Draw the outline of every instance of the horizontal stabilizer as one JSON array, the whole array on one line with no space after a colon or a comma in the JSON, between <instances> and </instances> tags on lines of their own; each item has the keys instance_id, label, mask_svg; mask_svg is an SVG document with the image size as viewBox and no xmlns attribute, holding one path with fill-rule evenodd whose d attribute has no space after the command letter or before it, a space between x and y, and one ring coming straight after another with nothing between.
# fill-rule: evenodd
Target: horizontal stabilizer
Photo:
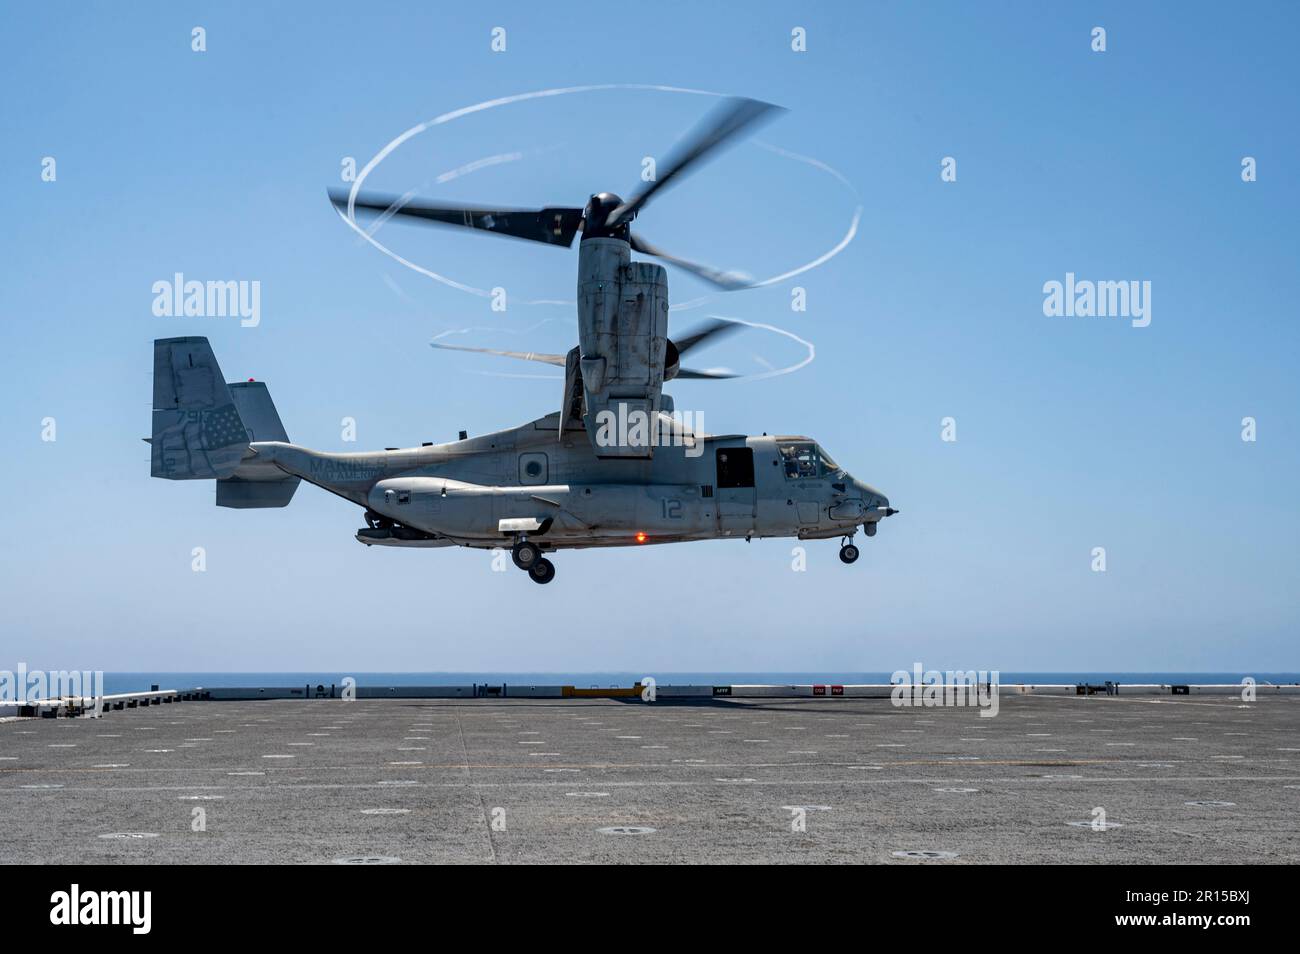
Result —
<instances>
[{"instance_id":1,"label":"horizontal stabilizer","mask_svg":"<svg viewBox=\"0 0 1300 954\"><path fill-rule=\"evenodd\" d=\"M287 477L281 480L245 480L240 478L220 479L216 484L216 506L240 509L271 508L281 508L289 504L300 482L299 477Z\"/></svg>"}]
</instances>

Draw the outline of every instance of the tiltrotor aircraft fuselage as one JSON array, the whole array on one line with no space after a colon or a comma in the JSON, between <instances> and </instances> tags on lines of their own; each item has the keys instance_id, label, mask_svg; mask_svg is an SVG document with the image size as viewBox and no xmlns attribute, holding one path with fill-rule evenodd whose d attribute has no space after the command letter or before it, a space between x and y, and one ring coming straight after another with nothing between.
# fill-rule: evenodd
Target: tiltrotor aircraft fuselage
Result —
<instances>
[{"instance_id":1,"label":"tiltrotor aircraft fuselage","mask_svg":"<svg viewBox=\"0 0 1300 954\"><path fill-rule=\"evenodd\" d=\"M859 558L852 540L859 526L872 537L880 520L894 513L884 495L844 471L812 438L697 434L677 417L662 385L676 378L717 379L733 374L682 368L682 355L735 325L720 323L674 341L668 337L669 302L664 267L631 259L632 250L662 258L726 290L745 286L739 278L667 254L630 233L630 223L655 190L773 108L750 100L735 100L682 151L657 180L628 203L609 193L594 194L584 208L482 209L338 193L333 202L351 218L357 209L568 246L580 230L577 297L579 343L565 355L491 351L564 368L564 389L559 411L515 428L444 444L358 453L326 453L291 444L263 383L226 383L207 338L171 338L155 341L151 475L171 479L216 479L217 506L240 508L287 506L302 479L362 506L367 524L355 536L370 546L510 548L515 563L538 583L548 583L556 572L546 553L572 548L629 546L737 537L844 538L839 557L847 564Z\"/></svg>"}]
</instances>

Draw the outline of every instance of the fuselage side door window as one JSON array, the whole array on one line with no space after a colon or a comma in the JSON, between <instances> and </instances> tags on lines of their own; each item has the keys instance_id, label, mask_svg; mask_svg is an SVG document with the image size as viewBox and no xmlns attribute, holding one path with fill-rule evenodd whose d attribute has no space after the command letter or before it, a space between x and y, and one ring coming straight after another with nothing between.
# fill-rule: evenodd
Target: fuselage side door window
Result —
<instances>
[{"instance_id":1,"label":"fuselage side door window","mask_svg":"<svg viewBox=\"0 0 1300 954\"><path fill-rule=\"evenodd\" d=\"M716 478L714 506L719 531L725 534L749 535L755 529L756 495L753 449L745 446L719 448L715 450Z\"/></svg>"},{"instance_id":2,"label":"fuselage side door window","mask_svg":"<svg viewBox=\"0 0 1300 954\"><path fill-rule=\"evenodd\" d=\"M716 452L717 476L716 485L719 489L740 488L751 488L755 487L753 449L748 447L732 447L730 448L718 448Z\"/></svg>"}]
</instances>

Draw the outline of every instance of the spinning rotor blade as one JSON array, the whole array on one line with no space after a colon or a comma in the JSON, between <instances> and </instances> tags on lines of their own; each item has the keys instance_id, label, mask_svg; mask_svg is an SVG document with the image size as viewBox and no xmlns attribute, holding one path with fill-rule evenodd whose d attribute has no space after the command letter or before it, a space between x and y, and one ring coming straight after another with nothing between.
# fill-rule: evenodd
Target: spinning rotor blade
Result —
<instances>
[{"instance_id":1,"label":"spinning rotor blade","mask_svg":"<svg viewBox=\"0 0 1300 954\"><path fill-rule=\"evenodd\" d=\"M537 362L564 368L566 363L565 355L528 352L523 352L461 346L432 342L431 346L439 349L488 354L508 357Z\"/></svg>"},{"instance_id":2,"label":"spinning rotor blade","mask_svg":"<svg viewBox=\"0 0 1300 954\"><path fill-rule=\"evenodd\" d=\"M680 356L714 338L736 332L746 326L738 322L722 320L718 319L702 326L686 336L672 339Z\"/></svg>"},{"instance_id":3,"label":"spinning rotor blade","mask_svg":"<svg viewBox=\"0 0 1300 954\"><path fill-rule=\"evenodd\" d=\"M659 258L673 265L689 272L723 290L736 290L751 287L751 283L734 273L724 272L709 266L679 258L653 245L633 233L629 239L632 248L636 251Z\"/></svg>"},{"instance_id":4,"label":"spinning rotor blade","mask_svg":"<svg viewBox=\"0 0 1300 954\"><path fill-rule=\"evenodd\" d=\"M611 228L623 221L632 219L657 191L666 186L675 178L760 120L769 119L781 108L768 103L746 98L734 97L727 100L716 112L697 127L688 138L686 144L672 156L666 171L659 173L656 180L630 200L612 211L605 225Z\"/></svg>"},{"instance_id":5,"label":"spinning rotor blade","mask_svg":"<svg viewBox=\"0 0 1300 954\"><path fill-rule=\"evenodd\" d=\"M583 210L565 207L549 207L538 210L474 208L454 205L441 205L420 200L405 200L401 197L363 193L358 195L354 207L358 210L486 231L542 243L570 247L581 225ZM331 202L343 213L347 212L349 194L348 190L336 189L329 192Z\"/></svg>"},{"instance_id":6,"label":"spinning rotor blade","mask_svg":"<svg viewBox=\"0 0 1300 954\"><path fill-rule=\"evenodd\" d=\"M716 380L731 379L741 376L735 373L723 371L703 370L697 370L682 368L674 375L674 379L685 379Z\"/></svg>"},{"instance_id":7,"label":"spinning rotor blade","mask_svg":"<svg viewBox=\"0 0 1300 954\"><path fill-rule=\"evenodd\" d=\"M721 380L735 378L742 375L722 369L697 369L681 368L678 364L681 355L721 335L731 334L744 326L740 323L722 320L716 320L698 328L680 339L667 341L666 368L670 373L667 379ZM562 368L567 367L567 355L517 351L446 344L434 341L430 344L434 348L507 357L535 362ZM674 373L671 368L678 368Z\"/></svg>"},{"instance_id":8,"label":"spinning rotor blade","mask_svg":"<svg viewBox=\"0 0 1300 954\"><path fill-rule=\"evenodd\" d=\"M736 373L720 369L708 370L681 368L678 363L681 357L692 349L697 348L720 336L730 334L744 327L741 323L718 319L698 328L684 337L669 340L666 358L666 369L669 373L668 380L677 379L716 380L741 377ZM676 372L672 371L672 367L677 367Z\"/></svg>"}]
</instances>

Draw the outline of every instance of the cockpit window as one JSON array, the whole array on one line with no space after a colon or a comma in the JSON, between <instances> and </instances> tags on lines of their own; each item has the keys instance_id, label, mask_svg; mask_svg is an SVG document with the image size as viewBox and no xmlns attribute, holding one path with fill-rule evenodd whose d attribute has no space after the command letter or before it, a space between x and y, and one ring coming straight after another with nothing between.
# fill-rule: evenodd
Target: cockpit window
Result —
<instances>
[{"instance_id":1,"label":"cockpit window","mask_svg":"<svg viewBox=\"0 0 1300 954\"><path fill-rule=\"evenodd\" d=\"M833 460L817 445L811 442L794 442L777 445L781 456L784 472L787 479L816 479L837 474L840 470Z\"/></svg>"},{"instance_id":2,"label":"cockpit window","mask_svg":"<svg viewBox=\"0 0 1300 954\"><path fill-rule=\"evenodd\" d=\"M829 475L834 475L839 473L841 469L825 451L818 444L817 449L824 474Z\"/></svg>"},{"instance_id":3,"label":"cockpit window","mask_svg":"<svg viewBox=\"0 0 1300 954\"><path fill-rule=\"evenodd\" d=\"M801 443L780 444L779 449L783 463L786 479L810 479L819 477L819 464L816 446L811 443Z\"/></svg>"}]
</instances>

